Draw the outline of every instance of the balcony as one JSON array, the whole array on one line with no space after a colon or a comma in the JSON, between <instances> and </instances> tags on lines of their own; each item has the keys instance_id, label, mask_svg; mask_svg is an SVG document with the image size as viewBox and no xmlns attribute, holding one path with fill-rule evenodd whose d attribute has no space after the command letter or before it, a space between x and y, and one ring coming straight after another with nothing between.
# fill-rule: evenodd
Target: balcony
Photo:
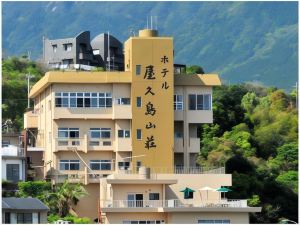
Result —
<instances>
[{"instance_id":1,"label":"balcony","mask_svg":"<svg viewBox=\"0 0 300 225\"><path fill-rule=\"evenodd\" d=\"M111 170L105 170L89 172L88 171L86 167L84 170L76 171L62 171L64 172L59 171L58 173L52 173L50 176L51 180L55 181L53 182L56 183L62 183L66 180L68 180L69 183L81 183L87 185L85 184L92 183L99 183L99 179L104 177L105 176L113 173L114 164L112 162L111 165Z\"/></svg>"},{"instance_id":2,"label":"balcony","mask_svg":"<svg viewBox=\"0 0 300 225\"><path fill-rule=\"evenodd\" d=\"M25 157L25 152L24 148L20 148L16 146L10 145L6 147L2 147L1 152L2 157Z\"/></svg>"},{"instance_id":3,"label":"balcony","mask_svg":"<svg viewBox=\"0 0 300 225\"><path fill-rule=\"evenodd\" d=\"M34 111L29 111L25 113L24 114L24 126L25 130L27 128L38 128L38 113L37 113Z\"/></svg>"},{"instance_id":4,"label":"balcony","mask_svg":"<svg viewBox=\"0 0 300 225\"><path fill-rule=\"evenodd\" d=\"M56 138L56 144L54 152L63 151L67 151L74 150L86 152L87 151L86 140L85 138L71 138L67 139L61 138Z\"/></svg>"},{"instance_id":5,"label":"balcony","mask_svg":"<svg viewBox=\"0 0 300 225\"><path fill-rule=\"evenodd\" d=\"M169 200L112 200L102 201L102 208L158 208L177 208L181 209L188 208L244 208L248 207L247 204L247 200L228 199L214 200L197 201L192 199L188 200L171 199Z\"/></svg>"},{"instance_id":6,"label":"balcony","mask_svg":"<svg viewBox=\"0 0 300 225\"><path fill-rule=\"evenodd\" d=\"M173 168L159 167L153 167L155 168L151 168L151 175L156 174L169 174L167 173L174 174L225 174L225 167L177 167ZM123 174L136 174L138 173L130 169L124 170L119 169L119 172Z\"/></svg>"},{"instance_id":7,"label":"balcony","mask_svg":"<svg viewBox=\"0 0 300 225\"><path fill-rule=\"evenodd\" d=\"M113 140L109 139L104 139L90 138L88 142L88 150L95 151L99 150L114 151Z\"/></svg>"},{"instance_id":8,"label":"balcony","mask_svg":"<svg viewBox=\"0 0 300 225\"><path fill-rule=\"evenodd\" d=\"M200 138L189 138L189 143L188 152L195 153L199 153L200 151Z\"/></svg>"},{"instance_id":9,"label":"balcony","mask_svg":"<svg viewBox=\"0 0 300 225\"><path fill-rule=\"evenodd\" d=\"M184 152L184 145L183 138L174 138L174 152Z\"/></svg>"}]
</instances>

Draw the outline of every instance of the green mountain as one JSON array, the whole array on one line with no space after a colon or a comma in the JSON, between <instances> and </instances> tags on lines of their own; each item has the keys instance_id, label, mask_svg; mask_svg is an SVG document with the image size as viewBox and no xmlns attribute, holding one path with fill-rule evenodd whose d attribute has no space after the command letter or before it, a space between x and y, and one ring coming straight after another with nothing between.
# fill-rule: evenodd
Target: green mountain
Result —
<instances>
[{"instance_id":1,"label":"green mountain","mask_svg":"<svg viewBox=\"0 0 300 225\"><path fill-rule=\"evenodd\" d=\"M38 59L42 54L42 37L55 38L71 37L84 30L90 30L92 38L98 34L109 30L112 34L124 42L130 35L132 30L137 34L138 30L146 27L147 16L154 15L158 17L158 29L161 35L174 36L175 62L190 65L194 64L201 65L207 73L219 73L224 81L230 83L238 83L248 81L261 83L270 86L276 86L290 90L297 80L298 72L298 2L293 2L2 2L3 51L5 56L26 54L27 51L31 51L31 58Z\"/></svg>"}]
</instances>

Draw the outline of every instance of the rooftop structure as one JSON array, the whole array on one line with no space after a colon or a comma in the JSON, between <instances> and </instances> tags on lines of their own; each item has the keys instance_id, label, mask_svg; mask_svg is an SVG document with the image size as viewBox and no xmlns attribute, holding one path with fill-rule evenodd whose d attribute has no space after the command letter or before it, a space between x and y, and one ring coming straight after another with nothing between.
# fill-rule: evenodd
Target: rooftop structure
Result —
<instances>
[{"instance_id":1,"label":"rooftop structure","mask_svg":"<svg viewBox=\"0 0 300 225\"><path fill-rule=\"evenodd\" d=\"M124 59L121 42L111 35L104 33L97 36L90 42L90 31L84 31L75 36L71 38L57 39L52 40L46 39L43 40L44 47L43 52L44 61L49 68L54 69L65 69L86 70L90 70L97 69L97 67L101 67L109 71L112 70L123 70L124 68L123 61Z\"/></svg>"}]
</instances>

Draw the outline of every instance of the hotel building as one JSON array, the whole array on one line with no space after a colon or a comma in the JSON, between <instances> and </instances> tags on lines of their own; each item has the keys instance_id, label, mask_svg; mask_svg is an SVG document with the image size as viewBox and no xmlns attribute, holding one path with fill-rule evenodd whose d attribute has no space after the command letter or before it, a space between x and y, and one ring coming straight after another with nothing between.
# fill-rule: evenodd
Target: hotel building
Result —
<instances>
[{"instance_id":1,"label":"hotel building","mask_svg":"<svg viewBox=\"0 0 300 225\"><path fill-rule=\"evenodd\" d=\"M221 199L220 192L198 190L207 187L214 189L231 185L231 174L225 174L225 168L204 168L197 166L196 161L200 148L200 139L197 135L198 124L213 122L212 101L212 87L222 85L217 74L196 74L192 75L177 73L182 68L174 68L173 57L173 37L159 37L157 30L140 30L138 37L130 37L124 44L124 71L89 72L69 71L50 71L32 87L29 98L34 99L34 109L24 114L25 128L36 135L36 147L44 148L44 176L55 184L63 182L66 178L72 183L82 182L89 195L72 208L79 217L86 216L104 223L249 223L249 212L257 212L262 209L258 207L247 207L247 200L235 200Z\"/></svg>"}]
</instances>

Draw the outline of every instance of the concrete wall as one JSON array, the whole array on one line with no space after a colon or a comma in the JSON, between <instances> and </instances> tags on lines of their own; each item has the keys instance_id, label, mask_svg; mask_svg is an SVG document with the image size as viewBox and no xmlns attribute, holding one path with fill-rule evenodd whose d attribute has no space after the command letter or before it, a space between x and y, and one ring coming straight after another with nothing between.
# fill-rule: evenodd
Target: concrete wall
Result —
<instances>
[{"instance_id":1,"label":"concrete wall","mask_svg":"<svg viewBox=\"0 0 300 225\"><path fill-rule=\"evenodd\" d=\"M168 216L164 213L131 213L125 212L127 213L107 213L106 215L106 219L105 223L114 224L121 224L126 220L164 220L166 223L167 217Z\"/></svg>"},{"instance_id":2,"label":"concrete wall","mask_svg":"<svg viewBox=\"0 0 300 225\"><path fill-rule=\"evenodd\" d=\"M94 184L89 184L84 186L85 189L88 193L89 194L85 197L81 198L78 204L73 206L72 206L74 210L78 215L80 217L89 217L92 221L92 223L94 219L98 218L98 207L99 193L100 195L99 188L99 183L97 184L98 183Z\"/></svg>"},{"instance_id":3,"label":"concrete wall","mask_svg":"<svg viewBox=\"0 0 300 225\"><path fill-rule=\"evenodd\" d=\"M25 181L25 161L22 159L9 159L4 157L4 159L2 156L2 165L1 163L2 169L2 179L7 180L6 171L7 164L18 164L19 166L19 180L24 181Z\"/></svg>"}]
</instances>

